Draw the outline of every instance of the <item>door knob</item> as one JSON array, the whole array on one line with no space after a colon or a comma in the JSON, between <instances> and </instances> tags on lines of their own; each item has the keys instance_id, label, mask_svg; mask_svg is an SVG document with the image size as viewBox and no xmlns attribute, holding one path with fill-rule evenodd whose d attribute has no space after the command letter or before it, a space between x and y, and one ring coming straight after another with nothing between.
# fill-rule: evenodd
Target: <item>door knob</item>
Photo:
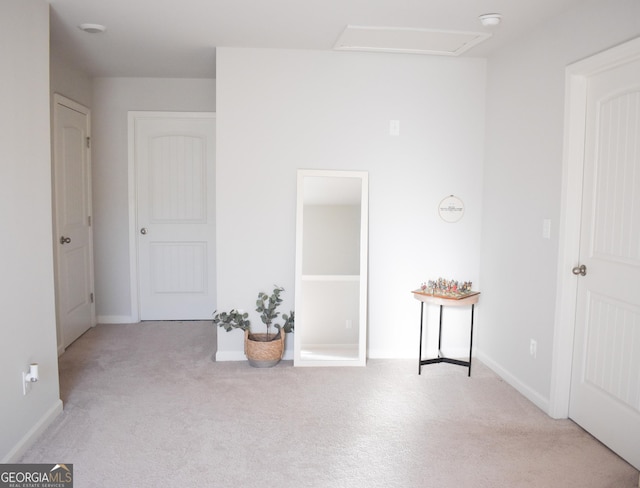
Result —
<instances>
[{"instance_id":1,"label":"door knob","mask_svg":"<svg viewBox=\"0 0 640 488\"><path fill-rule=\"evenodd\" d=\"M572 269L572 273L575 275L585 276L587 273L587 269L585 265L583 264L584 265L577 266L573 268Z\"/></svg>"},{"instance_id":2,"label":"door knob","mask_svg":"<svg viewBox=\"0 0 640 488\"><path fill-rule=\"evenodd\" d=\"M66 237L62 236L60 238L60 244L67 244L71 242L71 238L70 237Z\"/></svg>"},{"instance_id":3,"label":"door knob","mask_svg":"<svg viewBox=\"0 0 640 488\"><path fill-rule=\"evenodd\" d=\"M143 235L146 235L147 233L147 229L143 227L143 228L140 229L140 233Z\"/></svg>"}]
</instances>

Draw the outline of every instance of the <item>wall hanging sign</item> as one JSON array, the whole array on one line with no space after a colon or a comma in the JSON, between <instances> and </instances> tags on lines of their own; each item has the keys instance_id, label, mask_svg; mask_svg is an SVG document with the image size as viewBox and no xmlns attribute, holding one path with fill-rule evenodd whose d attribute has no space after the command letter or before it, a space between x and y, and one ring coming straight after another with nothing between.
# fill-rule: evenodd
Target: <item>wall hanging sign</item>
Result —
<instances>
[{"instance_id":1,"label":"wall hanging sign","mask_svg":"<svg viewBox=\"0 0 640 488\"><path fill-rule=\"evenodd\" d=\"M440 216L445 222L452 223L458 222L464 216L464 204L461 199L453 195L450 195L441 200L438 207L438 211Z\"/></svg>"}]
</instances>

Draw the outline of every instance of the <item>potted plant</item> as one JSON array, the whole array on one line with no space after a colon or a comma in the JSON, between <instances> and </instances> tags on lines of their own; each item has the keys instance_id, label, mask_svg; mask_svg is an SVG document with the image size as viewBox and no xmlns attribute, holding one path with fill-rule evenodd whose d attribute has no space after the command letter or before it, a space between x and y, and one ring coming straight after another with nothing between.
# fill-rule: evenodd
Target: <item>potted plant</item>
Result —
<instances>
[{"instance_id":1,"label":"potted plant","mask_svg":"<svg viewBox=\"0 0 640 488\"><path fill-rule=\"evenodd\" d=\"M251 327L248 313L235 309L228 312L214 312L213 324L221 327L228 331L235 329L242 329L245 335L244 344L244 351L252 367L272 367L280 361L284 352L284 342L285 334L294 330L294 314L292 310L289 315L282 313L283 325L274 322L281 313L277 310L282 301L279 294L285 289L275 285L271 296L260 291L256 304L256 311L260 313L260 318L267 328L267 333L251 333ZM272 327L277 329L277 333L272 333Z\"/></svg>"}]
</instances>

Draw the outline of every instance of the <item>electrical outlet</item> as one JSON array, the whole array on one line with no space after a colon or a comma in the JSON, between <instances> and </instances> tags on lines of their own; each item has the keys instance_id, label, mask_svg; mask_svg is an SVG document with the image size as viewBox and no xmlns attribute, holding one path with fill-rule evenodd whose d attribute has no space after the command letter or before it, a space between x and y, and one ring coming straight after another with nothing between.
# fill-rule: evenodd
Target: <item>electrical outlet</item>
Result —
<instances>
[{"instance_id":1,"label":"electrical outlet","mask_svg":"<svg viewBox=\"0 0 640 488\"><path fill-rule=\"evenodd\" d=\"M399 136L400 132L400 121L398 120L390 120L389 123L389 135L394 136Z\"/></svg>"},{"instance_id":2,"label":"electrical outlet","mask_svg":"<svg viewBox=\"0 0 640 488\"><path fill-rule=\"evenodd\" d=\"M537 341L536 341L533 339L531 339L530 342L530 354L532 358L536 359L537 353Z\"/></svg>"},{"instance_id":3,"label":"electrical outlet","mask_svg":"<svg viewBox=\"0 0 640 488\"><path fill-rule=\"evenodd\" d=\"M346 321L345 327L346 325L346 329L352 329L352 320L348 319Z\"/></svg>"},{"instance_id":4,"label":"electrical outlet","mask_svg":"<svg viewBox=\"0 0 640 488\"><path fill-rule=\"evenodd\" d=\"M32 387L32 383L31 381L27 381L26 377L28 373L29 372L22 372L22 376L23 394L25 396L31 392Z\"/></svg>"}]
</instances>

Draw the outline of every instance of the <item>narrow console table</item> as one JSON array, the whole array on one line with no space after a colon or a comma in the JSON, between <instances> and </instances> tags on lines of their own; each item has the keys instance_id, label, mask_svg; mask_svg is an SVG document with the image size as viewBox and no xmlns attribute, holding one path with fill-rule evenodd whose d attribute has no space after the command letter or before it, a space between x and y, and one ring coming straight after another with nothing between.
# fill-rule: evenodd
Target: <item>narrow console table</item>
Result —
<instances>
[{"instance_id":1,"label":"narrow console table","mask_svg":"<svg viewBox=\"0 0 640 488\"><path fill-rule=\"evenodd\" d=\"M421 366L428 364L440 363L443 362L468 367L468 376L471 376L472 347L473 341L474 306L479 300L480 292L472 292L460 297L444 297L427 293L420 290L412 291L415 299L420 300L420 336L419 359L419 366L418 373L421 374ZM471 305L471 321L469 347L469 359L466 361L445 357L442 353L441 348L443 307L459 307ZM438 357L430 359L422 359L423 330L424 308L424 303L432 305L439 305L440 309L439 316Z\"/></svg>"}]
</instances>

